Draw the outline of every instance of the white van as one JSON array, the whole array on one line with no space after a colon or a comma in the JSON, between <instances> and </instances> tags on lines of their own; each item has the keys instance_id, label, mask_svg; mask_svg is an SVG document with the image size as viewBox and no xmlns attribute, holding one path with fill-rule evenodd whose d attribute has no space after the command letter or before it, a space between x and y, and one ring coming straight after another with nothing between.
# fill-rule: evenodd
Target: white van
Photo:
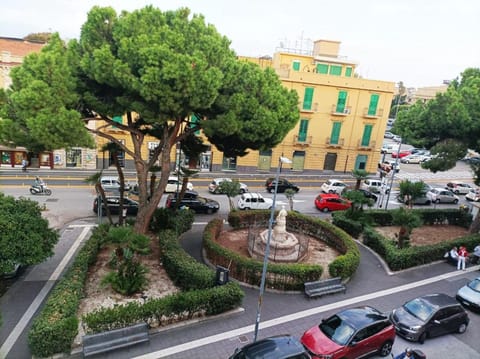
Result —
<instances>
[{"instance_id":1,"label":"white van","mask_svg":"<svg viewBox=\"0 0 480 359\"><path fill-rule=\"evenodd\" d=\"M120 189L120 182L117 176L102 176L100 180L101 185L105 191L119 191ZM129 191L131 187L129 183L125 183L125 191Z\"/></svg>"},{"instance_id":2,"label":"white van","mask_svg":"<svg viewBox=\"0 0 480 359\"><path fill-rule=\"evenodd\" d=\"M381 149L381 153L385 153L390 154L394 152L398 152L399 148L399 145L397 144L384 144Z\"/></svg>"},{"instance_id":3,"label":"white van","mask_svg":"<svg viewBox=\"0 0 480 359\"><path fill-rule=\"evenodd\" d=\"M173 193L181 190L183 182L183 180L182 179L175 176L169 176L167 184L164 192L171 193ZM187 182L187 190L192 191L194 190L193 184L191 182Z\"/></svg>"},{"instance_id":4,"label":"white van","mask_svg":"<svg viewBox=\"0 0 480 359\"><path fill-rule=\"evenodd\" d=\"M383 182L379 179L369 179L367 178L362 182L361 187L362 189L367 190L374 193L380 193L384 188L385 190L385 194L388 194L389 190L386 184L382 183Z\"/></svg>"}]
</instances>

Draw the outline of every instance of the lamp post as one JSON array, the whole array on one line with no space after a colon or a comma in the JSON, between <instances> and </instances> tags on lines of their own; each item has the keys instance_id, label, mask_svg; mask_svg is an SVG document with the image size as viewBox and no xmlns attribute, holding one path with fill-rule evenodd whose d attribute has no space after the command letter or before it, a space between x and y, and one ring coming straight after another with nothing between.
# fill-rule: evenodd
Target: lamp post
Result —
<instances>
[{"instance_id":1,"label":"lamp post","mask_svg":"<svg viewBox=\"0 0 480 359\"><path fill-rule=\"evenodd\" d=\"M256 342L257 338L260 320L261 314L261 309L265 287L266 275L268 263L268 259L270 250L270 243L272 235L272 231L275 218L275 213L276 199L278 187L279 178L281 167L283 163L292 163L292 161L285 157L279 156L279 161L276 172L275 181L274 192L272 204L268 226L268 230L267 239L264 257L263 264L261 280L258 302L257 309L255 326L254 335L254 342Z\"/></svg>"}]
</instances>

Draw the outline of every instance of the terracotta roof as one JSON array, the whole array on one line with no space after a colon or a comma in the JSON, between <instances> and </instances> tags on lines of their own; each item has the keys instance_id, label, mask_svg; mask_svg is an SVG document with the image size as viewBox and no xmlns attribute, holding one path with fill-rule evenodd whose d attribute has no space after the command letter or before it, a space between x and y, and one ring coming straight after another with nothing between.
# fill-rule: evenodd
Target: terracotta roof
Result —
<instances>
[{"instance_id":1,"label":"terracotta roof","mask_svg":"<svg viewBox=\"0 0 480 359\"><path fill-rule=\"evenodd\" d=\"M44 43L28 41L21 39L14 38L0 37L0 51L8 51L12 56L16 56L23 57L33 52L40 52L41 48L46 45Z\"/></svg>"}]
</instances>

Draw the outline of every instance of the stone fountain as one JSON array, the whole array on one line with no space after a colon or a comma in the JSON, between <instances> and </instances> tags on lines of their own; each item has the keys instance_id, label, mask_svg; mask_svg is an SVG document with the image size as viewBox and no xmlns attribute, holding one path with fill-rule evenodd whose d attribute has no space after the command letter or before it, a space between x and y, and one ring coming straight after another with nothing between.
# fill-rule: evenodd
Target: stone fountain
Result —
<instances>
[{"instance_id":1,"label":"stone fountain","mask_svg":"<svg viewBox=\"0 0 480 359\"><path fill-rule=\"evenodd\" d=\"M286 222L287 212L283 205L277 217L275 225L272 231L270 242L270 249L268 257L269 260L275 262L297 262L302 260L306 253L306 251L301 251L305 253L300 257L300 245L298 239L291 233L286 230ZM265 255L265 252L268 240L268 229L261 232L259 236L259 240L255 240L253 247L249 247L249 252L252 257L259 259L263 259Z\"/></svg>"}]
</instances>

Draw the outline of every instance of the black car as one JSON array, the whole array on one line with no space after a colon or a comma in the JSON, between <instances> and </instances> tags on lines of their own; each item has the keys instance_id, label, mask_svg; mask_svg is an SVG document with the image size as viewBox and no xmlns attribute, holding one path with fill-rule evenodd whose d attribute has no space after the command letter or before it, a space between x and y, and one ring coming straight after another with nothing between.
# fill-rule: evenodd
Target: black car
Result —
<instances>
[{"instance_id":1,"label":"black car","mask_svg":"<svg viewBox=\"0 0 480 359\"><path fill-rule=\"evenodd\" d=\"M361 192L364 196L365 198L372 199L373 202L376 202L378 198L378 196L372 192L365 189L360 188L355 191ZM350 190L346 192L345 193L351 192L349 191L354 191L355 190Z\"/></svg>"},{"instance_id":2,"label":"black car","mask_svg":"<svg viewBox=\"0 0 480 359\"><path fill-rule=\"evenodd\" d=\"M280 336L276 336L263 339L246 345L242 348L237 348L234 354L228 359L251 359L255 358L274 359L309 359L311 358L301 343L294 337L287 335Z\"/></svg>"},{"instance_id":3,"label":"black car","mask_svg":"<svg viewBox=\"0 0 480 359\"><path fill-rule=\"evenodd\" d=\"M394 310L391 314L390 318L395 327L397 334L408 340L415 341L422 343L428 338L453 332L464 333L469 323L469 318L467 313L463 307L452 297L442 293L427 295L413 299L407 302L401 307Z\"/></svg>"},{"instance_id":4,"label":"black car","mask_svg":"<svg viewBox=\"0 0 480 359\"><path fill-rule=\"evenodd\" d=\"M135 215L138 213L138 209L139 205L138 202L128 198L123 198L123 208L127 210L127 215ZM119 206L120 208L120 197L114 196L106 197L107 204L111 214L120 214ZM98 197L96 197L93 203L93 211L98 214L98 208L99 210L98 201ZM102 208L101 212L104 217L106 214L105 204L102 202Z\"/></svg>"},{"instance_id":5,"label":"black car","mask_svg":"<svg viewBox=\"0 0 480 359\"><path fill-rule=\"evenodd\" d=\"M282 193L286 191L284 190L290 189L295 190L293 191L297 192L301 189L298 186L284 178L279 178L278 183L277 189L277 193ZM268 178L266 181L265 186L266 190L270 193L273 193L275 190L275 186L276 182L275 178Z\"/></svg>"},{"instance_id":6,"label":"black car","mask_svg":"<svg viewBox=\"0 0 480 359\"><path fill-rule=\"evenodd\" d=\"M186 191L179 205L179 208L187 208L192 210L198 213L204 213L211 214L218 211L220 207L218 202L214 200L207 198L199 196L197 192L193 191ZM176 206L178 196L177 192L173 194L171 194L167 197L166 206L167 208L174 209Z\"/></svg>"}]
</instances>

